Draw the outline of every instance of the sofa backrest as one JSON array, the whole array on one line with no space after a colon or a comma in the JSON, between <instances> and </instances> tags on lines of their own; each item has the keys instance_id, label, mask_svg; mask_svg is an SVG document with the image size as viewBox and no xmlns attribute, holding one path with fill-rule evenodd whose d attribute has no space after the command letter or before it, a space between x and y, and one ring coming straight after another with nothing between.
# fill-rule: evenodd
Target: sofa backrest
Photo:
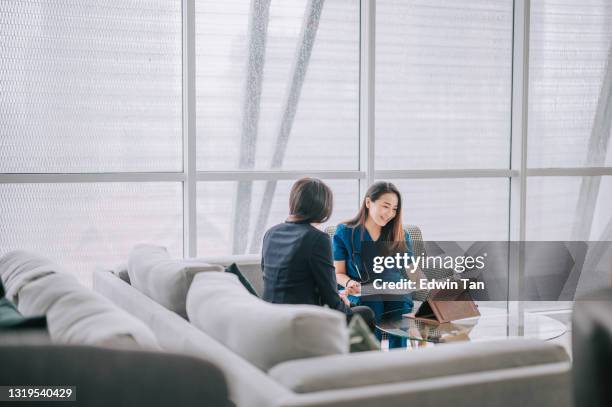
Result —
<instances>
[{"instance_id":1,"label":"sofa backrest","mask_svg":"<svg viewBox=\"0 0 612 407\"><path fill-rule=\"evenodd\" d=\"M41 256L25 251L13 251L0 258L0 275L6 283L6 291L17 304L19 312L26 316L45 315L50 336L53 341L59 343L87 345L115 342L125 342L125 337L130 337L139 345L148 349L158 349L159 347L152 331L143 323L119 308L105 297L80 284L74 276L63 271L60 266Z\"/></svg>"},{"instance_id":2,"label":"sofa backrest","mask_svg":"<svg viewBox=\"0 0 612 407\"><path fill-rule=\"evenodd\" d=\"M345 314L315 305L300 305L272 304L264 301L251 294L244 288L235 275L228 273L203 273L196 275L187 297L187 313L191 323L264 371L284 361L311 357L347 353L349 343Z\"/></svg>"},{"instance_id":3,"label":"sofa backrest","mask_svg":"<svg viewBox=\"0 0 612 407\"><path fill-rule=\"evenodd\" d=\"M182 353L204 358L212 362L223 370L226 376L231 398L236 405L245 406L258 406L273 405L276 400L281 400L290 396L292 392L271 378L252 364L175 313L168 310L161 305L123 281L111 272L103 271L95 271L93 279L94 289L137 318L145 323L153 330L162 349L168 351Z\"/></svg>"},{"instance_id":4,"label":"sofa backrest","mask_svg":"<svg viewBox=\"0 0 612 407\"><path fill-rule=\"evenodd\" d=\"M164 246L141 244L134 247L130 253L127 267L131 285L168 309L186 318L185 302L188 290L195 274L203 272L218 272L223 271L222 267L195 260L173 259Z\"/></svg>"}]
</instances>

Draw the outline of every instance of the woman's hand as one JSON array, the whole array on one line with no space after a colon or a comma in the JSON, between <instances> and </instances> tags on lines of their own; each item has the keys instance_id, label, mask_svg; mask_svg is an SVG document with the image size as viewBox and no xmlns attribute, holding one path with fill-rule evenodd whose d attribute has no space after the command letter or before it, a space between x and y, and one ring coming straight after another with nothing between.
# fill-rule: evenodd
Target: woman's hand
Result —
<instances>
[{"instance_id":1,"label":"woman's hand","mask_svg":"<svg viewBox=\"0 0 612 407\"><path fill-rule=\"evenodd\" d=\"M361 292L361 284L358 282L354 280L349 280L347 284L346 285L346 293L352 295L359 295Z\"/></svg>"},{"instance_id":2,"label":"woman's hand","mask_svg":"<svg viewBox=\"0 0 612 407\"><path fill-rule=\"evenodd\" d=\"M339 296L345 305L349 307L351 306L350 301L348 300L346 292L342 292L338 294L340 295Z\"/></svg>"}]
</instances>

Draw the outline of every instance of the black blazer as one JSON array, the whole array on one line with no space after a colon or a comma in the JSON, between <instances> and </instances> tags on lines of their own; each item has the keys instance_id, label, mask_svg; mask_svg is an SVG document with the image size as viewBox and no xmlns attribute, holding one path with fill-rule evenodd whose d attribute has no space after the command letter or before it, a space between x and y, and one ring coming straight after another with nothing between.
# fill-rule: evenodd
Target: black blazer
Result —
<instances>
[{"instance_id":1,"label":"black blazer","mask_svg":"<svg viewBox=\"0 0 612 407\"><path fill-rule=\"evenodd\" d=\"M307 223L286 222L277 225L268 230L264 237L262 251L262 267L264 283L264 292L263 299L272 303L328 305L329 307L351 315L352 311L340 298L338 294L331 249L331 242L328 235Z\"/></svg>"}]
</instances>

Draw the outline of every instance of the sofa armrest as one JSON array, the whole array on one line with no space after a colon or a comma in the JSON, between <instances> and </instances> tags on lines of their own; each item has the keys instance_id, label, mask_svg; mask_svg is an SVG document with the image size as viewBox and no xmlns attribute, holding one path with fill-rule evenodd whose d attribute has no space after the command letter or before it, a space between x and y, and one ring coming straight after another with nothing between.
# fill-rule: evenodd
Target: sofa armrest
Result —
<instances>
[{"instance_id":1,"label":"sofa armrest","mask_svg":"<svg viewBox=\"0 0 612 407\"><path fill-rule=\"evenodd\" d=\"M517 339L486 342L446 344L442 346L421 349L410 352L399 350L387 352L365 352L348 355L337 355L288 361L277 365L269 371L270 376L287 387L298 393L304 393L389 383L406 382L448 376L554 363L567 362L570 358L561 346L536 340Z\"/></svg>"},{"instance_id":2,"label":"sofa armrest","mask_svg":"<svg viewBox=\"0 0 612 407\"><path fill-rule=\"evenodd\" d=\"M397 383L392 383L354 388L324 391L298 395L290 399L283 400L275 406L280 407L369 407L441 406L466 407L483 406L514 407L518 405L522 407L572 407L570 362L557 363L456 375Z\"/></svg>"}]
</instances>

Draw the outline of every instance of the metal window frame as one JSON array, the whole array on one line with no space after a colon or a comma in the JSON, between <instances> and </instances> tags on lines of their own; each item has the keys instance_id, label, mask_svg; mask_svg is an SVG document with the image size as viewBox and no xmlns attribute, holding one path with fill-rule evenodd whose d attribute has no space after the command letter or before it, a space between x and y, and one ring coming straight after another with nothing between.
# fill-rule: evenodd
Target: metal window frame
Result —
<instances>
[{"instance_id":1,"label":"metal window frame","mask_svg":"<svg viewBox=\"0 0 612 407\"><path fill-rule=\"evenodd\" d=\"M376 0L360 0L360 34L359 57L360 68L359 75L359 160L359 169L365 172L365 176L359 180L359 192L356 206L359 207L361 198L376 178L375 165L375 84L376 38Z\"/></svg>"},{"instance_id":2,"label":"metal window frame","mask_svg":"<svg viewBox=\"0 0 612 407\"><path fill-rule=\"evenodd\" d=\"M359 154L359 171L310 171L306 170L242 171L198 171L196 150L195 43L195 0L182 0L182 104L183 172L120 172L96 173L0 173L0 184L27 183L88 183L111 182L181 182L183 186L183 244L185 257L197 256L197 182L272 180L293 180L307 175L328 179L354 180L359 182L359 197L363 196L367 187L376 179L447 179L470 178L502 178L510 181L508 240L525 241L526 184L529 177L555 177L612 176L612 167L564 168L527 168L527 128L530 0L514 0L512 75L511 154L510 169L443 169L421 170L376 170L375 155L375 74L376 34L376 0L360 0Z\"/></svg>"},{"instance_id":3,"label":"metal window frame","mask_svg":"<svg viewBox=\"0 0 612 407\"><path fill-rule=\"evenodd\" d=\"M183 257L195 257L197 253L197 193L196 166L197 162L196 133L195 61L195 0L182 0L182 86L183 104L182 108L183 122L182 130L183 134Z\"/></svg>"},{"instance_id":4,"label":"metal window frame","mask_svg":"<svg viewBox=\"0 0 612 407\"><path fill-rule=\"evenodd\" d=\"M517 176L510 177L508 231L508 241L524 242L526 237L527 164L528 130L529 63L530 0L513 0L512 72L511 113L511 128L510 165L512 170L517 172ZM523 243L516 245L510 245L508 260L508 298L520 298L520 288L524 280L524 256ZM522 301L508 301L507 306L508 316L508 335L522 335L524 331L524 315Z\"/></svg>"}]
</instances>

